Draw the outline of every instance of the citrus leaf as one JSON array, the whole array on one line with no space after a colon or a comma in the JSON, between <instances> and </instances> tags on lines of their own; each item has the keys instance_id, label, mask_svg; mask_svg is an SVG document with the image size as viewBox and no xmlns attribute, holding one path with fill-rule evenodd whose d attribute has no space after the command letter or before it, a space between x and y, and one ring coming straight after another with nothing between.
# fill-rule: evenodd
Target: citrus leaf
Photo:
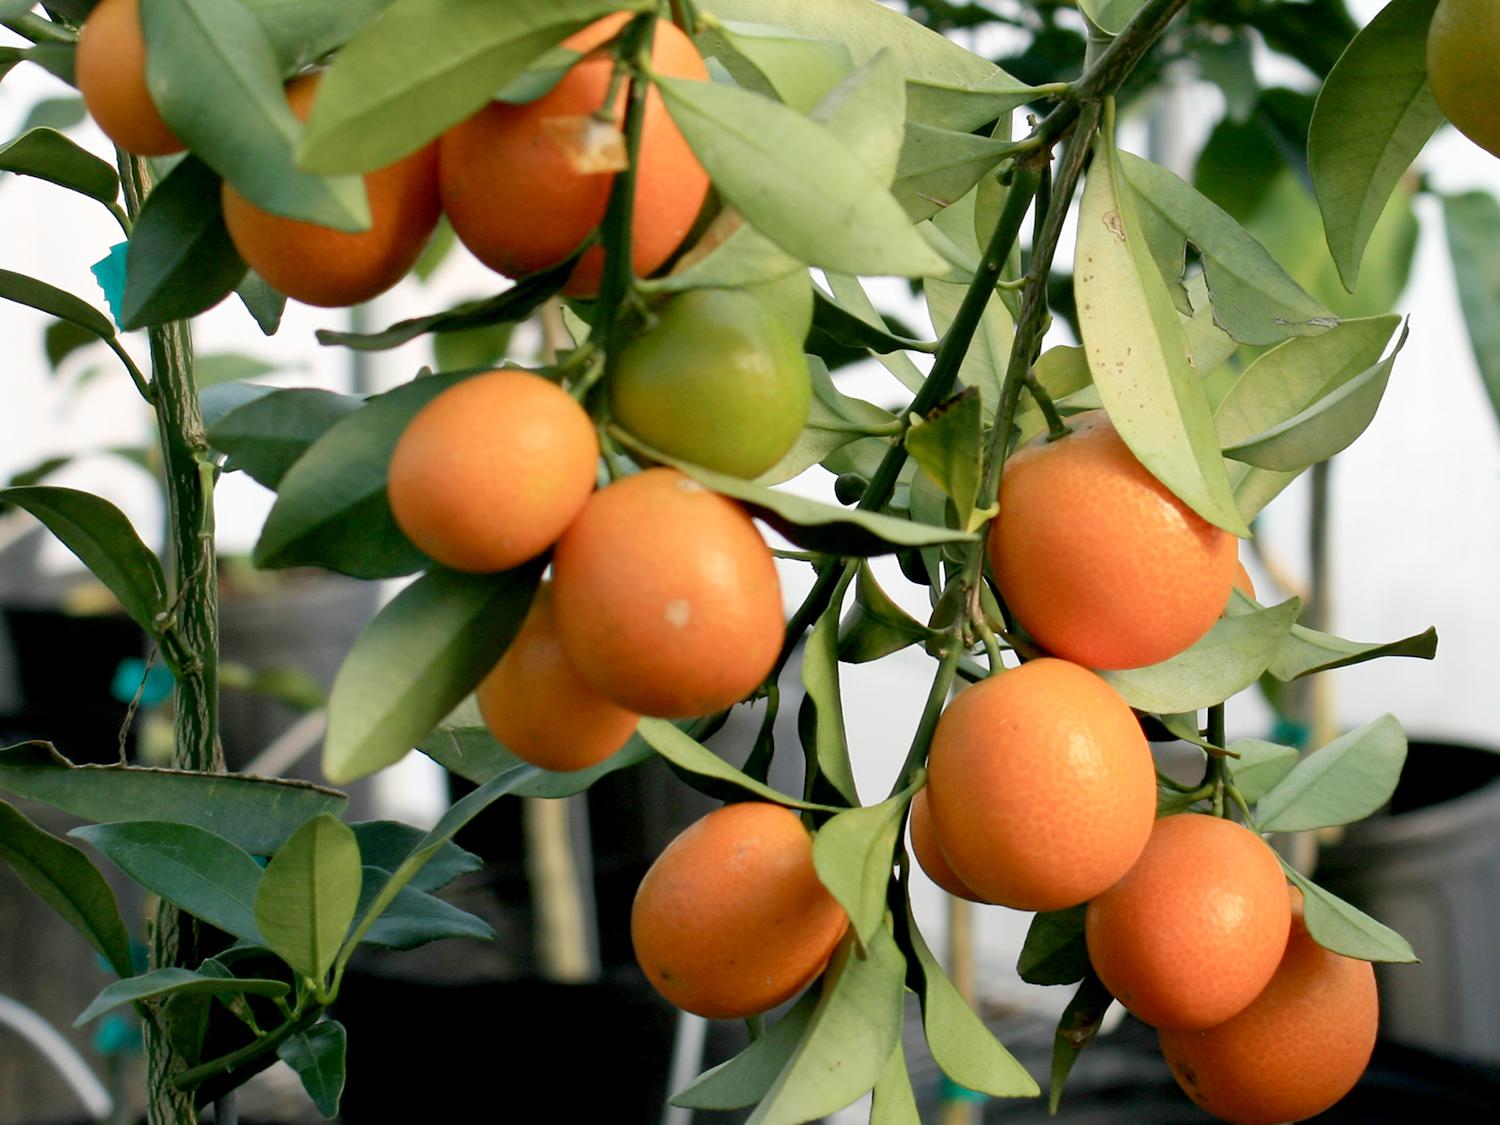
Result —
<instances>
[{"instance_id":1,"label":"citrus leaf","mask_svg":"<svg viewBox=\"0 0 1500 1125\"><path fill-rule=\"evenodd\" d=\"M351 830L334 817L322 813L306 822L272 857L263 874L254 905L255 919L268 947L290 965L302 978L321 982L331 967L354 918L360 896L362 873L358 844Z\"/></svg>"},{"instance_id":2,"label":"citrus leaf","mask_svg":"<svg viewBox=\"0 0 1500 1125\"><path fill-rule=\"evenodd\" d=\"M736 288L765 284L806 270L803 263L787 254L746 222L743 215L731 207L725 207L715 218L703 235L683 256L668 276L642 283L645 287L666 292L679 292L695 288L714 287Z\"/></svg>"},{"instance_id":3,"label":"citrus leaf","mask_svg":"<svg viewBox=\"0 0 1500 1125\"><path fill-rule=\"evenodd\" d=\"M1392 642L1353 642L1296 624L1282 643L1268 670L1276 679L1287 682L1302 676L1390 656L1434 659L1437 646L1436 628Z\"/></svg>"},{"instance_id":4,"label":"citrus leaf","mask_svg":"<svg viewBox=\"0 0 1500 1125\"><path fill-rule=\"evenodd\" d=\"M240 0L257 18L273 46L284 73L289 77L347 43L353 36L391 4L393 0Z\"/></svg>"},{"instance_id":5,"label":"citrus leaf","mask_svg":"<svg viewBox=\"0 0 1500 1125\"><path fill-rule=\"evenodd\" d=\"M830 289L841 306L871 324L884 324L883 318L867 294L858 278L837 272L823 271ZM925 374L902 352L876 353L876 360L897 378L907 390L915 394L925 380Z\"/></svg>"},{"instance_id":6,"label":"citrus leaf","mask_svg":"<svg viewBox=\"0 0 1500 1125\"><path fill-rule=\"evenodd\" d=\"M285 307L287 298L273 289L255 271L249 270L235 292L264 335L271 336L278 331Z\"/></svg>"},{"instance_id":7,"label":"citrus leaf","mask_svg":"<svg viewBox=\"0 0 1500 1125\"><path fill-rule=\"evenodd\" d=\"M909 455L952 501L961 526L970 531L976 530L995 512L977 510L984 459L984 412L979 392L971 387L938 407L924 420L907 431L905 442Z\"/></svg>"},{"instance_id":8,"label":"citrus leaf","mask_svg":"<svg viewBox=\"0 0 1500 1125\"><path fill-rule=\"evenodd\" d=\"M119 193L119 178L114 168L53 128L33 128L0 147L0 170L42 179L107 204L114 203Z\"/></svg>"},{"instance_id":9,"label":"citrus leaf","mask_svg":"<svg viewBox=\"0 0 1500 1125\"><path fill-rule=\"evenodd\" d=\"M455 725L445 722L418 743L417 749L456 774L478 784L486 783L502 773L528 766L496 741L478 721L477 708L472 723ZM654 750L637 733L620 750L603 762L584 770L555 772L529 767L530 775L515 784L515 792L523 796L554 798L582 792L603 776L635 765L652 757Z\"/></svg>"},{"instance_id":10,"label":"citrus leaf","mask_svg":"<svg viewBox=\"0 0 1500 1125\"><path fill-rule=\"evenodd\" d=\"M755 1105L765 1096L799 1045L819 1001L817 989L809 989L786 1014L737 1055L705 1072L670 1098L670 1104L690 1109L729 1110Z\"/></svg>"},{"instance_id":11,"label":"citrus leaf","mask_svg":"<svg viewBox=\"0 0 1500 1125\"><path fill-rule=\"evenodd\" d=\"M1078 0L1078 7L1096 27L1111 37L1117 36L1124 28L1143 5L1146 0Z\"/></svg>"},{"instance_id":12,"label":"citrus leaf","mask_svg":"<svg viewBox=\"0 0 1500 1125\"><path fill-rule=\"evenodd\" d=\"M810 756L808 767L848 806L859 806L859 801L848 745L837 655L839 617L852 572L846 568L826 608L815 624L805 643L801 668L801 679L806 692L798 718L799 735L805 750Z\"/></svg>"},{"instance_id":13,"label":"citrus leaf","mask_svg":"<svg viewBox=\"0 0 1500 1125\"><path fill-rule=\"evenodd\" d=\"M814 325L837 341L852 347L866 348L873 352L882 354L905 350L932 351L935 347L934 343L901 336L883 325L872 323L853 311L847 309L818 286L814 286Z\"/></svg>"},{"instance_id":14,"label":"citrus leaf","mask_svg":"<svg viewBox=\"0 0 1500 1125\"><path fill-rule=\"evenodd\" d=\"M1305 877L1282 860L1282 867L1288 879L1302 891L1304 896L1304 919L1310 934L1317 943L1334 952L1365 961L1395 963L1415 963L1418 959L1410 945L1402 936Z\"/></svg>"},{"instance_id":15,"label":"citrus leaf","mask_svg":"<svg viewBox=\"0 0 1500 1125\"><path fill-rule=\"evenodd\" d=\"M907 121L892 192L914 222L929 218L965 195L1013 149L1011 142Z\"/></svg>"},{"instance_id":16,"label":"citrus leaf","mask_svg":"<svg viewBox=\"0 0 1500 1125\"><path fill-rule=\"evenodd\" d=\"M735 65L734 55L748 62L762 81L781 101L799 112L806 113L854 69L854 61L847 47L835 41L815 38L782 27L737 21L722 21L720 26L705 33L701 42L711 48L716 45L727 47L728 51L709 51L723 62L741 85L756 88L755 82L743 80L745 69Z\"/></svg>"},{"instance_id":17,"label":"citrus leaf","mask_svg":"<svg viewBox=\"0 0 1500 1125\"><path fill-rule=\"evenodd\" d=\"M900 1037L906 964L889 931L882 925L867 946L864 959L855 954L853 936L847 936L830 960L819 999L796 1049L750 1117L746 1125L793 1125L831 1114L873 1088Z\"/></svg>"},{"instance_id":18,"label":"citrus leaf","mask_svg":"<svg viewBox=\"0 0 1500 1125\"><path fill-rule=\"evenodd\" d=\"M80 826L69 834L89 843L141 886L196 917L232 935L259 944L264 944L255 920L255 900L263 869L248 852L221 836L193 825L160 821L131 821Z\"/></svg>"},{"instance_id":19,"label":"citrus leaf","mask_svg":"<svg viewBox=\"0 0 1500 1125\"><path fill-rule=\"evenodd\" d=\"M662 719L645 717L638 724L638 733L647 744L675 767L690 774L729 786L729 791L719 788L715 792L730 793L736 798L747 794L785 807L824 811L836 811L827 806L801 800L778 791L748 776L724 760L672 723Z\"/></svg>"},{"instance_id":20,"label":"citrus leaf","mask_svg":"<svg viewBox=\"0 0 1500 1125\"><path fill-rule=\"evenodd\" d=\"M370 213L361 178L324 179L297 166L292 153L304 129L287 102L277 56L259 21L241 4L210 0L140 0L141 20L147 46L147 81L153 99L172 130L198 158L235 186L249 201L270 212L347 231L363 230L370 225Z\"/></svg>"},{"instance_id":21,"label":"citrus leaf","mask_svg":"<svg viewBox=\"0 0 1500 1125\"><path fill-rule=\"evenodd\" d=\"M362 936L362 943L397 950L408 950L440 940L459 938L490 941L496 937L493 928L482 919L409 884L401 889ZM391 876L390 870L365 865L355 919L362 917ZM432 866L430 862L417 877L422 878Z\"/></svg>"},{"instance_id":22,"label":"citrus leaf","mask_svg":"<svg viewBox=\"0 0 1500 1125\"><path fill-rule=\"evenodd\" d=\"M935 958L916 925L907 904L907 934L921 973L921 997L924 1032L934 1059L949 1078L962 1086L998 1097L1029 1097L1040 1093L1035 1081L994 1036L965 1001Z\"/></svg>"},{"instance_id":23,"label":"citrus leaf","mask_svg":"<svg viewBox=\"0 0 1500 1125\"><path fill-rule=\"evenodd\" d=\"M899 62L888 48L863 62L821 98L808 114L813 121L826 126L846 143L850 151L881 185L890 185L895 175L903 142L905 115L905 91Z\"/></svg>"},{"instance_id":24,"label":"citrus leaf","mask_svg":"<svg viewBox=\"0 0 1500 1125\"><path fill-rule=\"evenodd\" d=\"M134 973L128 933L121 917L113 891L93 864L77 849L35 825L11 805L0 800L0 861L7 862L24 883L76 930L103 956L113 970L123 978Z\"/></svg>"},{"instance_id":25,"label":"citrus leaf","mask_svg":"<svg viewBox=\"0 0 1500 1125\"><path fill-rule=\"evenodd\" d=\"M1114 426L1139 461L1180 499L1205 519L1239 536L1249 534L1235 504L1201 379L1189 362L1186 341L1175 306L1147 245L1114 145L1101 133L1081 204L1074 282L1079 318L1090 370Z\"/></svg>"},{"instance_id":26,"label":"citrus leaf","mask_svg":"<svg viewBox=\"0 0 1500 1125\"><path fill-rule=\"evenodd\" d=\"M165 821L196 826L224 837L254 855L269 855L306 820L322 812L339 813L348 799L343 794L299 781L258 778L240 774L220 774L121 766L74 766L46 743L32 742L0 750L0 788L91 821Z\"/></svg>"},{"instance_id":27,"label":"citrus leaf","mask_svg":"<svg viewBox=\"0 0 1500 1125\"><path fill-rule=\"evenodd\" d=\"M1017 971L1023 981L1037 985L1064 985L1081 981L1090 969L1084 933L1084 917L1087 903L1072 908L1035 914L1029 927L1017 964Z\"/></svg>"},{"instance_id":28,"label":"citrus leaf","mask_svg":"<svg viewBox=\"0 0 1500 1125\"><path fill-rule=\"evenodd\" d=\"M1002 301L991 299L984 308L973 342L960 364L958 379L963 385L978 388L986 398L987 412L992 416L998 405L1014 333L1013 319ZM924 284L924 293L936 332L946 335L956 317L967 291L968 285L929 279Z\"/></svg>"},{"instance_id":29,"label":"citrus leaf","mask_svg":"<svg viewBox=\"0 0 1500 1125\"><path fill-rule=\"evenodd\" d=\"M360 408L363 399L312 388L265 389L269 392L232 410L210 425L206 434L212 446L228 455L224 471L242 471L267 488L277 490L284 475L304 452L336 424Z\"/></svg>"},{"instance_id":30,"label":"citrus leaf","mask_svg":"<svg viewBox=\"0 0 1500 1125\"><path fill-rule=\"evenodd\" d=\"M1260 799L1257 809L1257 825L1265 831L1300 831L1346 824L1369 816L1386 803L1396 787L1406 756L1407 740L1395 717L1386 715L1345 734L1308 755Z\"/></svg>"},{"instance_id":31,"label":"citrus leaf","mask_svg":"<svg viewBox=\"0 0 1500 1125\"><path fill-rule=\"evenodd\" d=\"M1273 472L1295 472L1310 465L1327 460L1349 446L1369 426L1380 403L1396 358L1406 343L1409 331L1404 327L1390 355L1346 382L1297 415L1262 433L1224 449L1224 456Z\"/></svg>"},{"instance_id":32,"label":"citrus leaf","mask_svg":"<svg viewBox=\"0 0 1500 1125\"><path fill-rule=\"evenodd\" d=\"M325 77L298 156L304 167L315 172L369 172L408 154L482 107L539 56L588 23L619 8L642 12L652 6L644 0L555 0L546 4L496 4L491 0L397 0L340 51Z\"/></svg>"},{"instance_id":33,"label":"citrus leaf","mask_svg":"<svg viewBox=\"0 0 1500 1125\"><path fill-rule=\"evenodd\" d=\"M1084 348L1075 346L1057 345L1040 354L1033 367L1033 374L1055 403L1077 393L1093 383ZM1019 448L1047 431L1049 427L1044 415L1030 395L1024 395L1021 400L1015 418L1016 433L1015 448Z\"/></svg>"},{"instance_id":34,"label":"citrus leaf","mask_svg":"<svg viewBox=\"0 0 1500 1125\"><path fill-rule=\"evenodd\" d=\"M884 922L888 884L892 875L894 849L908 804L923 778L918 783L877 805L849 809L829 819L820 827L813 840L813 860L819 879L845 910L862 945L867 945Z\"/></svg>"},{"instance_id":35,"label":"citrus leaf","mask_svg":"<svg viewBox=\"0 0 1500 1125\"><path fill-rule=\"evenodd\" d=\"M1232 613L1220 619L1204 638L1177 656L1144 668L1099 673L1134 707L1152 713L1179 713L1217 704L1254 683L1271 663L1300 612L1300 602L1294 598L1276 606Z\"/></svg>"},{"instance_id":36,"label":"citrus leaf","mask_svg":"<svg viewBox=\"0 0 1500 1125\"><path fill-rule=\"evenodd\" d=\"M1485 191L1442 196L1447 242L1468 336L1476 362L1496 415L1500 418L1500 273L1487 249L1500 244L1500 202Z\"/></svg>"},{"instance_id":37,"label":"citrus leaf","mask_svg":"<svg viewBox=\"0 0 1500 1125\"><path fill-rule=\"evenodd\" d=\"M316 1024L306 1031L290 1037L277 1047L277 1056L296 1073L304 1089L325 1119L337 1116L346 1076L345 1071L347 1036L344 1026L331 1018Z\"/></svg>"},{"instance_id":38,"label":"citrus leaf","mask_svg":"<svg viewBox=\"0 0 1500 1125\"><path fill-rule=\"evenodd\" d=\"M812 265L856 274L914 276L947 272L948 266L915 230L898 203L836 133L783 105L743 89L659 76L656 81L669 112L722 195L762 233L793 256Z\"/></svg>"},{"instance_id":39,"label":"citrus leaf","mask_svg":"<svg viewBox=\"0 0 1500 1125\"><path fill-rule=\"evenodd\" d=\"M1078 1056L1097 1033L1106 1014L1114 999L1096 975L1090 969L1061 1015L1054 1037L1048 1096L1049 1114L1056 1115L1066 1080Z\"/></svg>"},{"instance_id":40,"label":"citrus leaf","mask_svg":"<svg viewBox=\"0 0 1500 1125\"><path fill-rule=\"evenodd\" d=\"M1239 757L1226 759L1233 782L1247 803L1253 804L1274 787L1295 767L1301 755L1296 748L1254 739L1237 739L1228 747Z\"/></svg>"},{"instance_id":41,"label":"citrus leaf","mask_svg":"<svg viewBox=\"0 0 1500 1125\"><path fill-rule=\"evenodd\" d=\"M536 587L541 567L531 564L495 575L462 574L439 568L431 571L399 593L361 633L339 671L330 696L328 732L323 751L324 772L332 781L349 780L369 774L399 761L461 701L497 663L522 622Z\"/></svg>"},{"instance_id":42,"label":"citrus leaf","mask_svg":"<svg viewBox=\"0 0 1500 1125\"><path fill-rule=\"evenodd\" d=\"M924 642L935 634L907 614L879 585L868 563L862 562L857 571L855 600L839 627L837 658L842 663L861 663L877 660L916 643Z\"/></svg>"},{"instance_id":43,"label":"citrus leaf","mask_svg":"<svg viewBox=\"0 0 1500 1125\"><path fill-rule=\"evenodd\" d=\"M1392 0L1351 41L1327 77L1315 105L1308 134L1308 163L1331 254L1347 290L1354 292L1365 247L1399 179L1444 119L1427 84L1425 40L1438 0Z\"/></svg>"},{"instance_id":44,"label":"citrus leaf","mask_svg":"<svg viewBox=\"0 0 1500 1125\"><path fill-rule=\"evenodd\" d=\"M115 336L114 324L94 307L67 292L42 281L0 268L0 297L26 305L82 327L102 339L109 340Z\"/></svg>"},{"instance_id":45,"label":"citrus leaf","mask_svg":"<svg viewBox=\"0 0 1500 1125\"><path fill-rule=\"evenodd\" d=\"M140 539L125 514L107 500L86 492L53 486L37 485L0 489L0 503L12 503L37 517L109 590L132 618L153 637L160 628L159 617L166 612L167 604L164 576L157 558Z\"/></svg>"},{"instance_id":46,"label":"citrus leaf","mask_svg":"<svg viewBox=\"0 0 1500 1125\"><path fill-rule=\"evenodd\" d=\"M359 846L362 865L391 873L412 853L425 833L416 827L398 822L381 820L354 823L349 826ZM480 857L450 843L442 847L410 884L414 890L433 891L441 888L458 876L480 870L484 864Z\"/></svg>"},{"instance_id":47,"label":"citrus leaf","mask_svg":"<svg viewBox=\"0 0 1500 1125\"><path fill-rule=\"evenodd\" d=\"M266 979L241 978L207 975L183 968L168 967L117 981L105 987L74 1021L74 1026L78 1027L107 1012L127 1003L166 996L235 994L280 997L288 994L289 986L283 982Z\"/></svg>"},{"instance_id":48,"label":"citrus leaf","mask_svg":"<svg viewBox=\"0 0 1500 1125\"><path fill-rule=\"evenodd\" d=\"M869 1125L922 1125L902 1045L899 1039L894 1049L873 1089Z\"/></svg>"},{"instance_id":49,"label":"citrus leaf","mask_svg":"<svg viewBox=\"0 0 1500 1125\"><path fill-rule=\"evenodd\" d=\"M248 269L230 239L219 205L219 176L194 156L188 155L149 193L131 234L120 320L124 328L133 329L197 315L219 303L241 283Z\"/></svg>"}]
</instances>

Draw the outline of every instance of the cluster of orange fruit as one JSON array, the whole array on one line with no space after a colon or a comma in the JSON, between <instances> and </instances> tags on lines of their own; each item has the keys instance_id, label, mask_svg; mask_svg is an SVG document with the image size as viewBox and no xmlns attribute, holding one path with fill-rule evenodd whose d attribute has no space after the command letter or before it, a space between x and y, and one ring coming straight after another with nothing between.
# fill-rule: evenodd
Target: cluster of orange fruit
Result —
<instances>
[{"instance_id":1,"label":"cluster of orange fruit","mask_svg":"<svg viewBox=\"0 0 1500 1125\"><path fill-rule=\"evenodd\" d=\"M421 149L364 177L372 221L366 231L344 232L266 212L226 182L221 190L225 223L237 251L274 289L310 305L345 306L368 300L393 286L414 264L443 213L461 241L482 263L514 278L558 265L580 248L603 219L614 175L598 174L595 135L611 131L599 116L623 112L625 90L606 108L615 61L601 47L617 35L630 13L616 13L565 39L563 46L585 55L550 92L527 104L490 103ZM139 155L167 155L185 148L162 117L147 87L145 43L137 0L102 0L83 25L76 54L76 83L93 118L117 147ZM632 234L635 270L644 276L660 267L683 243L706 199L709 181L653 89L647 99L636 194L646 204L636 208ZM708 81L706 66L690 39L671 23L660 21L653 41L652 68L670 77ZM586 297L597 293L604 256L597 245L582 255L565 288L570 295ZM316 98L319 74L296 77L287 87L288 104L299 119L307 120Z\"/></svg>"}]
</instances>

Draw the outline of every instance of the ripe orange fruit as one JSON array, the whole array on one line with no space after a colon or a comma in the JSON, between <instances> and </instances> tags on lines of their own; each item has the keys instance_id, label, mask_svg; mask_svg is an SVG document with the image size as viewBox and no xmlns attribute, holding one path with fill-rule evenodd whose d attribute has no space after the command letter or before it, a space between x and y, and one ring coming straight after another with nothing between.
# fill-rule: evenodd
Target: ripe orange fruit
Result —
<instances>
[{"instance_id":1,"label":"ripe orange fruit","mask_svg":"<svg viewBox=\"0 0 1500 1125\"><path fill-rule=\"evenodd\" d=\"M141 156L164 155L181 151L185 147L162 118L146 84L146 47L140 19L139 0L102 0L88 16L80 32L75 54L75 81L89 113L109 139L122 150Z\"/></svg>"},{"instance_id":2,"label":"ripe orange fruit","mask_svg":"<svg viewBox=\"0 0 1500 1125\"><path fill-rule=\"evenodd\" d=\"M483 263L506 276L519 277L562 263L602 221L614 178L613 171L580 172L570 156L566 135L572 127L583 127L606 104L614 63L606 50L579 61L555 88L534 102L517 105L493 102L442 135L439 145L442 204L460 240ZM648 94L637 175L632 247L635 273L643 276L658 269L686 238L707 195L708 179L654 89ZM670 22L658 21L654 36L651 67L666 76L708 81L707 69L691 40ZM618 13L603 18L563 42L564 46L583 53L601 46L621 29L630 14ZM601 248L589 249L572 273L566 292L584 297L596 294L604 266ZM610 109L622 123L626 95L622 88Z\"/></svg>"},{"instance_id":3,"label":"ripe orange fruit","mask_svg":"<svg viewBox=\"0 0 1500 1125\"><path fill-rule=\"evenodd\" d=\"M667 455L741 478L754 478L774 466L794 445L806 424L811 398L811 382L803 350L774 311L748 292L726 289L700 289L681 294L662 307L655 323L621 350L609 384L611 410L617 422L640 440Z\"/></svg>"},{"instance_id":4,"label":"ripe orange fruit","mask_svg":"<svg viewBox=\"0 0 1500 1125\"><path fill-rule=\"evenodd\" d=\"M845 912L819 881L812 860L812 840L795 813L779 806L755 802L729 805L705 816L678 836L651 866L636 893L630 927L636 958L653 986L675 1006L711 1018L739 1018L763 1013L797 994L819 975L848 926Z\"/></svg>"},{"instance_id":5,"label":"ripe orange fruit","mask_svg":"<svg viewBox=\"0 0 1500 1125\"><path fill-rule=\"evenodd\" d=\"M547 550L582 507L594 488L599 450L596 432L586 412L560 387L528 371L502 370L471 377L437 395L411 420L398 441L389 468L387 494L396 523L417 547L441 564L461 571L488 572L507 570Z\"/></svg>"},{"instance_id":6,"label":"ripe orange fruit","mask_svg":"<svg viewBox=\"0 0 1500 1125\"><path fill-rule=\"evenodd\" d=\"M557 771L585 769L607 759L628 741L640 716L611 702L588 685L565 652L556 631L550 584L540 585L524 623L497 665L476 688L476 698L485 723L493 736L520 759L542 768Z\"/></svg>"},{"instance_id":7,"label":"ripe orange fruit","mask_svg":"<svg viewBox=\"0 0 1500 1125\"><path fill-rule=\"evenodd\" d=\"M1158 820L1143 854L1122 880L1090 901L1086 914L1086 938L1092 966L1110 992L1139 1019L1158 1028L1201 1029L1221 1023L1243 1010L1268 983L1285 948L1291 915L1286 882L1274 853L1260 837L1232 821L1204 815L1184 814Z\"/></svg>"},{"instance_id":8,"label":"ripe orange fruit","mask_svg":"<svg viewBox=\"0 0 1500 1125\"><path fill-rule=\"evenodd\" d=\"M1149 665L1176 655L1204 636L1224 609L1235 577L1236 538L1202 519L1167 490L1135 458L1102 411L1070 419L1071 434L1052 443L1042 436L1019 450L1006 463L1000 491L1000 512L989 533L988 556L998 584L1015 619L1049 652L1092 668L1119 669Z\"/></svg>"},{"instance_id":9,"label":"ripe orange fruit","mask_svg":"<svg viewBox=\"0 0 1500 1125\"><path fill-rule=\"evenodd\" d=\"M1495 64L1494 45L1500 38L1500 12L1490 0L1440 0L1432 17L1427 40L1427 73L1433 95L1447 119L1470 139L1493 154L1500 155L1500 68Z\"/></svg>"},{"instance_id":10,"label":"ripe orange fruit","mask_svg":"<svg viewBox=\"0 0 1500 1125\"><path fill-rule=\"evenodd\" d=\"M779 581L771 553L745 510L673 469L657 468L614 482L593 495L559 541L553 559L555 614L562 641L582 674L598 690L621 705L650 716L683 717L704 714L730 706L758 687L772 668L782 643L783 617Z\"/></svg>"},{"instance_id":11,"label":"ripe orange fruit","mask_svg":"<svg viewBox=\"0 0 1500 1125\"><path fill-rule=\"evenodd\" d=\"M1241 561L1237 561L1233 588L1240 590L1244 595L1252 600L1257 599L1256 590L1251 576Z\"/></svg>"},{"instance_id":12,"label":"ripe orange fruit","mask_svg":"<svg viewBox=\"0 0 1500 1125\"><path fill-rule=\"evenodd\" d=\"M273 214L251 203L227 181L222 184L223 215L231 238L241 257L277 291L307 304L333 308L361 303L391 288L407 273L427 243L440 215L436 175L436 145L432 144L364 177L373 222L365 231L347 232ZM292 81L286 88L288 102L300 120L309 117L320 76L309 75Z\"/></svg>"},{"instance_id":13,"label":"ripe orange fruit","mask_svg":"<svg viewBox=\"0 0 1500 1125\"><path fill-rule=\"evenodd\" d=\"M918 791L911 804L909 820L912 852L921 868L934 883L950 895L976 902L985 901L954 872L943 851L932 823L926 787Z\"/></svg>"},{"instance_id":14,"label":"ripe orange fruit","mask_svg":"<svg viewBox=\"0 0 1500 1125\"><path fill-rule=\"evenodd\" d=\"M1130 708L1112 687L1086 668L1056 659L1039 659L994 676L959 693L938 721L930 752L927 790L933 822L944 854L956 875L983 900L1020 909L1044 911L1075 906L1115 883L1137 859L1151 834L1156 802L1155 772L1149 746Z\"/></svg>"},{"instance_id":15,"label":"ripe orange fruit","mask_svg":"<svg viewBox=\"0 0 1500 1125\"><path fill-rule=\"evenodd\" d=\"M1159 1035L1162 1051L1180 1086L1202 1109L1238 1125L1271 1125L1308 1118L1335 1104L1355 1085L1368 1063L1377 1037L1379 1006L1372 965L1321 948L1304 929L1298 909L1282 958L1269 984L1246 1009L1228 1021L1203 1031L1162 1030Z\"/></svg>"}]
</instances>

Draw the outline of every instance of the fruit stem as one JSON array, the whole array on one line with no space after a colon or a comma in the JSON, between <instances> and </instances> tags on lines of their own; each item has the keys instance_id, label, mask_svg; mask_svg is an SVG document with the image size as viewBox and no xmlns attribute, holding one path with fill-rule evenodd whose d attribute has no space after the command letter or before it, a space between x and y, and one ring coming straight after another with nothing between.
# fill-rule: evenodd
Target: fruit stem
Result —
<instances>
[{"instance_id":1,"label":"fruit stem","mask_svg":"<svg viewBox=\"0 0 1500 1125\"><path fill-rule=\"evenodd\" d=\"M905 761L888 795L888 800L915 784L924 768L934 731L948 697L963 650L956 635L950 635L944 648L920 719Z\"/></svg>"},{"instance_id":2,"label":"fruit stem","mask_svg":"<svg viewBox=\"0 0 1500 1125\"><path fill-rule=\"evenodd\" d=\"M1056 441L1068 435L1071 431L1063 421L1051 397L1042 386L1032 370L1028 369L1023 378L1024 386L1042 413L1048 425L1048 441Z\"/></svg>"}]
</instances>

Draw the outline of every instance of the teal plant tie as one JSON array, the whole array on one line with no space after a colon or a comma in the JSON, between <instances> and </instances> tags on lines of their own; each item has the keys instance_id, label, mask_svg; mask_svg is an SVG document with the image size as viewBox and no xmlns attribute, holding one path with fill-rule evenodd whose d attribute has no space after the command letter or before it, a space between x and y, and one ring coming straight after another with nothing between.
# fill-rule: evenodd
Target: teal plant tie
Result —
<instances>
[{"instance_id":1,"label":"teal plant tie","mask_svg":"<svg viewBox=\"0 0 1500 1125\"><path fill-rule=\"evenodd\" d=\"M91 270L102 291L116 326L122 327L120 319L126 279L126 259L129 242L120 242L112 247L104 258L92 265Z\"/></svg>"},{"instance_id":2,"label":"teal plant tie","mask_svg":"<svg viewBox=\"0 0 1500 1125\"><path fill-rule=\"evenodd\" d=\"M1278 716L1272 730L1271 741L1281 744L1295 747L1299 749L1305 749L1310 737L1310 729L1307 724L1282 716Z\"/></svg>"},{"instance_id":3,"label":"teal plant tie","mask_svg":"<svg viewBox=\"0 0 1500 1125\"><path fill-rule=\"evenodd\" d=\"M960 1102L983 1103L989 1101L989 1095L970 1089L955 1082L946 1075L941 1075L939 1088L940 1100L945 1103Z\"/></svg>"},{"instance_id":4,"label":"teal plant tie","mask_svg":"<svg viewBox=\"0 0 1500 1125\"><path fill-rule=\"evenodd\" d=\"M148 668L145 661L138 658L128 658L121 661L111 682L110 693L117 702L129 705L139 690L141 707L151 708L165 701L173 691L174 679L169 669L156 663Z\"/></svg>"}]
</instances>

